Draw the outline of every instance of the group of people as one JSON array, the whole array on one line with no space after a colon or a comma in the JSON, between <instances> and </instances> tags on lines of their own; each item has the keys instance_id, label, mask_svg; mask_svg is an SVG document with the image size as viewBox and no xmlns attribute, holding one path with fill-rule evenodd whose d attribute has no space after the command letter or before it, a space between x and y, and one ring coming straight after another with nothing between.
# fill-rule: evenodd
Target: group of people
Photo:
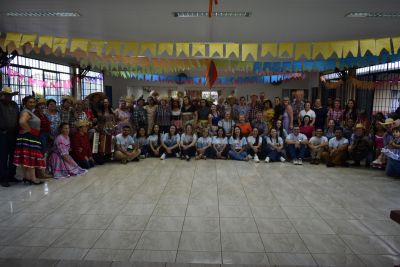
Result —
<instances>
[{"instance_id":1,"label":"group of people","mask_svg":"<svg viewBox=\"0 0 400 267\"><path fill-rule=\"evenodd\" d=\"M41 184L43 179L52 177L59 178L85 174L90 168L113 159L125 163L149 157L157 157L163 160L169 157L177 157L188 161L192 158L199 159L228 159L260 162L260 160L267 162L291 160L295 165L302 165L305 158L310 158L310 164L319 164L322 160L328 167L339 166L348 166L349 160L357 167L364 161L366 167L373 166L382 167L386 165L387 175L399 176L400 148L400 119L399 112L393 113L387 118L381 113L375 114L371 120L364 112L359 112L355 100L348 100L346 106L342 108L340 99L330 100L325 107L318 98L312 103L297 97L292 101L288 98L265 99L265 95L251 95L248 105L245 97L240 97L239 101L233 96L219 98L216 104L207 99L174 98L151 96L146 99L141 98L136 101L129 97L121 98L117 109L113 109L104 94L96 94L84 101L77 101L69 96L63 97L59 107L54 99L46 100L32 96L25 96L21 109L11 98L19 92L14 92L6 86L0 93L0 127L1 163L0 170L1 186L7 186L20 180L15 179L16 167L21 166L23 170L23 182L30 184Z\"/></svg>"}]
</instances>

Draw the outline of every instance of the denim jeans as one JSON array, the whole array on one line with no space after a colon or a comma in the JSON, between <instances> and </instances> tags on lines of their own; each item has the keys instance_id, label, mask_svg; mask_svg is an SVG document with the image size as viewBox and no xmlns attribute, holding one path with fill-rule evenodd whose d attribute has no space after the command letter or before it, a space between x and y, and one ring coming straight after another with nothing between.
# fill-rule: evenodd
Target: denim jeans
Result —
<instances>
[{"instance_id":1,"label":"denim jeans","mask_svg":"<svg viewBox=\"0 0 400 267\"><path fill-rule=\"evenodd\" d=\"M274 149L269 149L267 153L267 157L271 158L270 159L270 161L279 161L281 156L282 156L282 152L280 152L275 149L273 150Z\"/></svg>"},{"instance_id":2,"label":"denim jeans","mask_svg":"<svg viewBox=\"0 0 400 267\"><path fill-rule=\"evenodd\" d=\"M388 158L386 167L386 171L385 171L387 176L400 178L400 161L395 160L391 158Z\"/></svg>"},{"instance_id":3,"label":"denim jeans","mask_svg":"<svg viewBox=\"0 0 400 267\"><path fill-rule=\"evenodd\" d=\"M306 149L306 148L305 144L300 144L300 146L296 148L294 144L290 144L288 145L287 146L287 152L292 160L295 159L301 158L303 161Z\"/></svg>"},{"instance_id":4,"label":"denim jeans","mask_svg":"<svg viewBox=\"0 0 400 267\"><path fill-rule=\"evenodd\" d=\"M247 152L244 151L239 153L240 152L237 152L233 150L229 150L229 152L228 153L231 158L232 159L241 161L245 159L247 156Z\"/></svg>"}]
</instances>

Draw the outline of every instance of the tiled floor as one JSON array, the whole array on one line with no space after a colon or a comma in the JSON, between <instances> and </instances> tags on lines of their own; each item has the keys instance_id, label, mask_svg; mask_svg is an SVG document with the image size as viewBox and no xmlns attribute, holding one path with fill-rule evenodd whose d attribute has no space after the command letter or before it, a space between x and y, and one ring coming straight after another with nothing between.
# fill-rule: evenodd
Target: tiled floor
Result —
<instances>
[{"instance_id":1,"label":"tiled floor","mask_svg":"<svg viewBox=\"0 0 400 267\"><path fill-rule=\"evenodd\" d=\"M42 186L29 186L19 185L0 189L0 259L0 264L7 262L7 258L46 260L50 264L67 264L68 260L92 261L103 261L104 265L129 266L127 262L178 262L189 263L327 266L392 266L400 263L400 226L389 220L389 210L400 208L400 182L383 176L382 172L373 170L336 168L329 169L323 166L294 166L288 163L258 164L251 162L217 161L212 160L187 162L174 159L163 160L147 159L140 162L121 165L114 163L97 167L89 172L86 176L49 182Z\"/></svg>"}]
</instances>

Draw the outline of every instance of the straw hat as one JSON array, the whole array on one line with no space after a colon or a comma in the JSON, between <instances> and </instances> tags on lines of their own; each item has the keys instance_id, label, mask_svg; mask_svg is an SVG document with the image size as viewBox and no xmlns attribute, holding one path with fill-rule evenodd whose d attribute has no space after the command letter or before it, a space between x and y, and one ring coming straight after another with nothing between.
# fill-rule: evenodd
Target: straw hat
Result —
<instances>
[{"instance_id":1,"label":"straw hat","mask_svg":"<svg viewBox=\"0 0 400 267\"><path fill-rule=\"evenodd\" d=\"M362 128L360 129L364 129L364 125L360 123L357 123L355 127L355 129Z\"/></svg>"},{"instance_id":2,"label":"straw hat","mask_svg":"<svg viewBox=\"0 0 400 267\"><path fill-rule=\"evenodd\" d=\"M2 87L4 88L0 91L0 95L1 95L5 94L14 96L15 95L19 94L18 90L17 92L16 90L14 93L10 87Z\"/></svg>"},{"instance_id":3,"label":"straw hat","mask_svg":"<svg viewBox=\"0 0 400 267\"><path fill-rule=\"evenodd\" d=\"M71 96L63 96L62 99L63 102L65 100L70 101L71 104L74 104L75 103L75 99Z\"/></svg>"},{"instance_id":4,"label":"straw hat","mask_svg":"<svg viewBox=\"0 0 400 267\"><path fill-rule=\"evenodd\" d=\"M394 119L392 118L387 118L384 123L380 122L380 124L385 126L388 125L392 125L394 123Z\"/></svg>"},{"instance_id":5,"label":"straw hat","mask_svg":"<svg viewBox=\"0 0 400 267\"><path fill-rule=\"evenodd\" d=\"M37 99L36 100L36 106L42 105L46 105L46 100L43 98L39 98Z\"/></svg>"},{"instance_id":6,"label":"straw hat","mask_svg":"<svg viewBox=\"0 0 400 267\"><path fill-rule=\"evenodd\" d=\"M85 127L83 126L88 126L91 124L86 120L78 120L75 124L76 128Z\"/></svg>"}]
</instances>

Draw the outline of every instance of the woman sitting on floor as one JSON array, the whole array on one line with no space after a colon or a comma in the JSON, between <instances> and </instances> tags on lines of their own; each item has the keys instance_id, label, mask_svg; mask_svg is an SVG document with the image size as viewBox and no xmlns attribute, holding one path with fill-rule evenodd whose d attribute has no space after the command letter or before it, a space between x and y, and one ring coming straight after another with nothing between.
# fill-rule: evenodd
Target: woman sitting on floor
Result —
<instances>
[{"instance_id":1,"label":"woman sitting on floor","mask_svg":"<svg viewBox=\"0 0 400 267\"><path fill-rule=\"evenodd\" d=\"M279 136L278 135L277 130L273 128L271 131L269 136L265 137L267 144L267 148L265 162L268 163L271 161L278 161L285 162L285 158L283 156L284 147L284 143L283 139Z\"/></svg>"},{"instance_id":2,"label":"woman sitting on floor","mask_svg":"<svg viewBox=\"0 0 400 267\"><path fill-rule=\"evenodd\" d=\"M257 163L259 162L259 158L262 157L262 153L261 149L262 143L262 138L259 134L258 128L254 128L251 135L248 138L247 136L248 150L249 155L253 157L254 161Z\"/></svg>"},{"instance_id":3,"label":"woman sitting on floor","mask_svg":"<svg viewBox=\"0 0 400 267\"><path fill-rule=\"evenodd\" d=\"M161 149L162 154L160 158L162 160L164 160L167 156L170 157L175 155L178 159L180 157L179 150L180 141L180 137L178 133L175 125L171 125L168 132L163 135L161 143L162 145Z\"/></svg>"},{"instance_id":4,"label":"woman sitting on floor","mask_svg":"<svg viewBox=\"0 0 400 267\"><path fill-rule=\"evenodd\" d=\"M140 158L144 158L148 157L148 148L149 150L148 142L148 138L146 134L146 128L141 126L140 126L137 131L136 135L135 136L135 143L136 145L140 150L141 151Z\"/></svg>"},{"instance_id":5,"label":"woman sitting on floor","mask_svg":"<svg viewBox=\"0 0 400 267\"><path fill-rule=\"evenodd\" d=\"M55 178L65 178L71 176L77 176L82 175L87 173L88 171L80 167L69 154L70 148L69 127L69 123L62 123L60 126L60 134L55 138L54 144L53 151L49 158L49 165L52 171Z\"/></svg>"},{"instance_id":6,"label":"woman sitting on floor","mask_svg":"<svg viewBox=\"0 0 400 267\"><path fill-rule=\"evenodd\" d=\"M240 127L236 126L235 125L233 133L229 140L230 149L228 153L229 157L232 159L242 161L248 161L249 159L248 155L246 151L247 147L247 143L246 138L242 136L241 129Z\"/></svg>"},{"instance_id":7,"label":"woman sitting on floor","mask_svg":"<svg viewBox=\"0 0 400 267\"><path fill-rule=\"evenodd\" d=\"M155 157L160 157L161 153L162 143L162 136L161 134L159 125L155 124L152 129L151 134L148 138L148 151L150 156Z\"/></svg>"},{"instance_id":8,"label":"woman sitting on floor","mask_svg":"<svg viewBox=\"0 0 400 267\"><path fill-rule=\"evenodd\" d=\"M76 162L81 167L85 169L89 169L95 166L94 160L92 156L92 148L89 142L88 132L89 122L86 120L78 120L75 125L77 132L74 133L71 138L71 155Z\"/></svg>"},{"instance_id":9,"label":"woman sitting on floor","mask_svg":"<svg viewBox=\"0 0 400 267\"><path fill-rule=\"evenodd\" d=\"M228 139L225 135L225 131L223 127L219 127L217 131L217 135L213 137L212 142L211 156L216 159L226 159L229 148L228 147Z\"/></svg>"},{"instance_id":10,"label":"woman sitting on floor","mask_svg":"<svg viewBox=\"0 0 400 267\"><path fill-rule=\"evenodd\" d=\"M206 159L210 156L211 150L212 140L210 136L209 138L209 133L207 128L203 128L202 131L202 136L197 140L196 147L197 152L196 159Z\"/></svg>"},{"instance_id":11,"label":"woman sitting on floor","mask_svg":"<svg viewBox=\"0 0 400 267\"><path fill-rule=\"evenodd\" d=\"M185 130L180 139L181 157L181 159L185 159L189 161L191 157L194 157L196 152L196 145L197 137L196 133L193 133L193 128L191 124L190 123L185 126Z\"/></svg>"}]
</instances>

